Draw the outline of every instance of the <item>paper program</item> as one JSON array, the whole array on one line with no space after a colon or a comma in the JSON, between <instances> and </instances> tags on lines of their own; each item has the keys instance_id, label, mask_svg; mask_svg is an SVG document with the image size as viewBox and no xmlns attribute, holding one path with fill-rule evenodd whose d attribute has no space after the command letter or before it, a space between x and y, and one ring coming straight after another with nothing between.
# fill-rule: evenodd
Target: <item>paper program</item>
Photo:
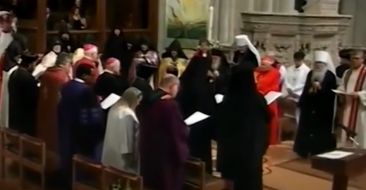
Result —
<instances>
[{"instance_id":1,"label":"paper program","mask_svg":"<svg viewBox=\"0 0 366 190\"><path fill-rule=\"evenodd\" d=\"M189 126L204 120L210 117L210 116L203 113L197 111L197 112L194 113L186 119L185 118L185 123Z\"/></svg>"},{"instance_id":2,"label":"paper program","mask_svg":"<svg viewBox=\"0 0 366 190\"><path fill-rule=\"evenodd\" d=\"M121 97L113 93L111 94L105 99L101 102L101 105L102 109L107 109L114 105Z\"/></svg>"},{"instance_id":3,"label":"paper program","mask_svg":"<svg viewBox=\"0 0 366 190\"><path fill-rule=\"evenodd\" d=\"M352 152L338 151L332 151L330 152L318 155L317 156L322 158L335 159L339 159L344 158L353 154Z\"/></svg>"},{"instance_id":4,"label":"paper program","mask_svg":"<svg viewBox=\"0 0 366 190\"><path fill-rule=\"evenodd\" d=\"M267 105L271 104L273 102L279 98L282 94L283 93L272 91L268 93L265 95L266 102L267 100Z\"/></svg>"}]
</instances>

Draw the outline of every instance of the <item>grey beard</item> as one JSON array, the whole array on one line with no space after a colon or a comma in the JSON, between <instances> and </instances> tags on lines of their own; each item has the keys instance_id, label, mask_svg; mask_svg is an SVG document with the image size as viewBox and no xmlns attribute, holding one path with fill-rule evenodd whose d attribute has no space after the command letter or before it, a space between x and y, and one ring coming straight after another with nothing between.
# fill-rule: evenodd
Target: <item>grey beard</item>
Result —
<instances>
[{"instance_id":1,"label":"grey beard","mask_svg":"<svg viewBox=\"0 0 366 190\"><path fill-rule=\"evenodd\" d=\"M318 71L313 70L312 78L312 82L319 82L321 83L324 79L327 69L322 69L324 70Z\"/></svg>"}]
</instances>

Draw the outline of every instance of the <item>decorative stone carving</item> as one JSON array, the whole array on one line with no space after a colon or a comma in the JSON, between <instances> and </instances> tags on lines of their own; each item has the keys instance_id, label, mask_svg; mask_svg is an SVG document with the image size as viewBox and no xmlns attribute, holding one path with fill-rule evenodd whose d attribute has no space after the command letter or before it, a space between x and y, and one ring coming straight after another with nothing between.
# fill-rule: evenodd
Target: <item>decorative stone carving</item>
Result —
<instances>
[{"instance_id":1,"label":"decorative stone carving","mask_svg":"<svg viewBox=\"0 0 366 190\"><path fill-rule=\"evenodd\" d=\"M327 16L311 15L295 15L291 14L265 13L242 13L243 26L242 31L243 33L247 34L258 47L261 54L267 51L273 51L277 53L277 57L283 64L288 65L292 64L293 53L301 49L306 53L308 59L312 59L313 50L319 49L323 49L330 52L334 60L337 60L337 53L339 49L340 40L344 34L346 29L349 25L352 16L340 15Z\"/></svg>"},{"instance_id":2,"label":"decorative stone carving","mask_svg":"<svg viewBox=\"0 0 366 190\"><path fill-rule=\"evenodd\" d=\"M304 8L306 14L310 14L327 15L336 15L338 14L339 0L306 0L308 1L307 4Z\"/></svg>"}]
</instances>

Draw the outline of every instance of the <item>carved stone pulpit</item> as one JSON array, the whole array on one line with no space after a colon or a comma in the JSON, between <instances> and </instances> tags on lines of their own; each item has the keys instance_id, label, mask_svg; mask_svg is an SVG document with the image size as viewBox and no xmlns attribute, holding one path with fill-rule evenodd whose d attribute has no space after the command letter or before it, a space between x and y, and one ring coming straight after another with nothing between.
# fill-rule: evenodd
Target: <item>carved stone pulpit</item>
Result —
<instances>
[{"instance_id":1,"label":"carved stone pulpit","mask_svg":"<svg viewBox=\"0 0 366 190\"><path fill-rule=\"evenodd\" d=\"M340 15L330 15L326 16L322 15L294 14L270 13L242 13L243 26L242 33L247 34L252 40L260 52L261 53L271 51L275 52L278 60L282 63L286 65L292 64L292 58L294 53L299 50L303 50L307 55L305 60L312 61L312 50L324 50L329 51L332 56L335 63L337 63L339 49L342 45L342 38L350 22L351 18L350 16Z\"/></svg>"}]
</instances>

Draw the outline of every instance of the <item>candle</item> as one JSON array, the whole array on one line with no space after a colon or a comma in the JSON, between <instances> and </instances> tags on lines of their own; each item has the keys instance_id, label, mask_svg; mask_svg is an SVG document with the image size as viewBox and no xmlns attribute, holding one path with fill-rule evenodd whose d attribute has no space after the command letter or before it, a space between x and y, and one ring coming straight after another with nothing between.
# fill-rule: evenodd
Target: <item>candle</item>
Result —
<instances>
[{"instance_id":1,"label":"candle","mask_svg":"<svg viewBox=\"0 0 366 190\"><path fill-rule=\"evenodd\" d=\"M213 28L214 12L214 8L215 7L211 6L209 8L209 13L208 28L208 33L207 37L210 42L212 40L213 30L212 32Z\"/></svg>"}]
</instances>

